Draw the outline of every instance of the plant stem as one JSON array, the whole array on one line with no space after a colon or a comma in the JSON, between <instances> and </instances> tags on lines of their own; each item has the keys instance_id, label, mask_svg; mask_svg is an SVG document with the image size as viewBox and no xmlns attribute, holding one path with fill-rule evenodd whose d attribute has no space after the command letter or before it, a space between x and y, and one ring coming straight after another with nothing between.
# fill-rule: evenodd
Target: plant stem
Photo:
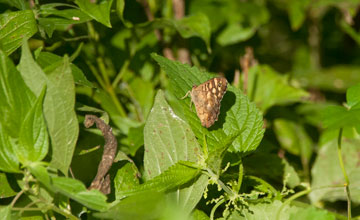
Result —
<instances>
[{"instance_id":1,"label":"plant stem","mask_svg":"<svg viewBox=\"0 0 360 220\"><path fill-rule=\"evenodd\" d=\"M119 72L112 83L112 87L115 88L117 87L120 81L123 77L130 63L130 61L129 60L125 60L125 61Z\"/></svg>"},{"instance_id":2,"label":"plant stem","mask_svg":"<svg viewBox=\"0 0 360 220\"><path fill-rule=\"evenodd\" d=\"M351 218L351 200L349 186L350 184L346 171L343 161L342 156L342 150L341 152L342 144L342 138L343 128L340 128L338 138L338 149L337 147L339 161L344 177L346 183L343 185L345 185L345 189L347 198L347 202L348 220L352 219Z\"/></svg>"},{"instance_id":3,"label":"plant stem","mask_svg":"<svg viewBox=\"0 0 360 220\"><path fill-rule=\"evenodd\" d=\"M214 207L212 209L210 215L210 220L213 220L214 218L214 214L216 210L219 206L225 202L225 199L221 199L218 203L216 203Z\"/></svg>"},{"instance_id":4,"label":"plant stem","mask_svg":"<svg viewBox=\"0 0 360 220\"><path fill-rule=\"evenodd\" d=\"M243 177L243 166L242 159L240 159L239 170L238 182L236 190L238 191L236 192L239 192L241 188Z\"/></svg>"},{"instance_id":5,"label":"plant stem","mask_svg":"<svg viewBox=\"0 0 360 220\"><path fill-rule=\"evenodd\" d=\"M287 205L292 201L298 198L311 192L311 189L307 189L307 190L302 191L295 194L289 198L284 202L282 204L278 210L277 209L276 220L280 220L280 216L282 209L284 209L286 206Z\"/></svg>"}]
</instances>

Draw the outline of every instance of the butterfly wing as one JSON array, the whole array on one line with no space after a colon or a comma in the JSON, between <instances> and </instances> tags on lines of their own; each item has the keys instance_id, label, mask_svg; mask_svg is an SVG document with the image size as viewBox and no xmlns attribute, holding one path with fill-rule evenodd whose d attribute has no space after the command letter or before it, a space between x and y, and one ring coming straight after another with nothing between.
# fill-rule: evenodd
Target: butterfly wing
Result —
<instances>
[{"instance_id":1,"label":"butterfly wing","mask_svg":"<svg viewBox=\"0 0 360 220\"><path fill-rule=\"evenodd\" d=\"M191 93L192 102L195 104L196 111L202 125L203 126L208 128L214 124L214 122L218 120L218 116L220 112L220 107L221 101L226 91L227 83L226 79L222 77L217 77L219 78L214 78L203 83L198 86L194 86Z\"/></svg>"}]
</instances>

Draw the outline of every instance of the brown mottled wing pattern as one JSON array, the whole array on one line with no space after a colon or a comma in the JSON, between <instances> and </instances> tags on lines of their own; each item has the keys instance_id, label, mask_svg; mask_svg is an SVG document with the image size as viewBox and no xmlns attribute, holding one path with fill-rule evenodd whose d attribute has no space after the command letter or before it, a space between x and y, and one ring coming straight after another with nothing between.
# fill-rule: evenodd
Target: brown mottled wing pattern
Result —
<instances>
[{"instance_id":1,"label":"brown mottled wing pattern","mask_svg":"<svg viewBox=\"0 0 360 220\"><path fill-rule=\"evenodd\" d=\"M198 86L193 86L191 93L191 97L192 101L195 105L196 111L202 125L203 126L208 128L214 124L214 122L218 120L218 116L220 112L220 107L221 101L226 91L227 87L227 82L225 78L221 77L217 77L209 80L203 83Z\"/></svg>"}]
</instances>

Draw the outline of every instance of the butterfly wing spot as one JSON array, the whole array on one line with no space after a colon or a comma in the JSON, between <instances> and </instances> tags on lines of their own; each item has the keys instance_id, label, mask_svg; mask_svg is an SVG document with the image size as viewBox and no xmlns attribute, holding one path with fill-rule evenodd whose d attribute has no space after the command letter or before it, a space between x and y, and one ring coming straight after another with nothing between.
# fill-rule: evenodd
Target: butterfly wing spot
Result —
<instances>
[{"instance_id":1,"label":"butterfly wing spot","mask_svg":"<svg viewBox=\"0 0 360 220\"><path fill-rule=\"evenodd\" d=\"M214 124L218 120L218 116L220 112L220 103L222 98L226 91L227 83L226 79L222 77L214 78L207 81L197 86L193 86L192 90L190 92L191 97L192 101L195 105L196 111L199 118L202 126L208 128ZM188 92L184 98L188 96Z\"/></svg>"}]
</instances>

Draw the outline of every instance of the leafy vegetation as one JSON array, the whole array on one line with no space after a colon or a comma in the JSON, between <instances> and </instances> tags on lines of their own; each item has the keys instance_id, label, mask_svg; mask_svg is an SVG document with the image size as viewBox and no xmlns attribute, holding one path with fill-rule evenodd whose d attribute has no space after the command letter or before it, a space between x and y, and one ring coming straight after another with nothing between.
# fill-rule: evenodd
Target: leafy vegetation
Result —
<instances>
[{"instance_id":1,"label":"leafy vegetation","mask_svg":"<svg viewBox=\"0 0 360 220\"><path fill-rule=\"evenodd\" d=\"M186 1L140 0L136 1L112 0L79 0L62 2L30 0L0 0L0 216L4 219L217 219L270 219L279 220L322 219L360 219L360 71L359 0L303 0L265 0L249 1L227 0L198 0ZM222 100L218 121L209 128L202 127L190 98L181 99L194 86L219 75L226 77L229 86ZM88 120L88 115L97 115L96 128Z\"/></svg>"}]
</instances>

